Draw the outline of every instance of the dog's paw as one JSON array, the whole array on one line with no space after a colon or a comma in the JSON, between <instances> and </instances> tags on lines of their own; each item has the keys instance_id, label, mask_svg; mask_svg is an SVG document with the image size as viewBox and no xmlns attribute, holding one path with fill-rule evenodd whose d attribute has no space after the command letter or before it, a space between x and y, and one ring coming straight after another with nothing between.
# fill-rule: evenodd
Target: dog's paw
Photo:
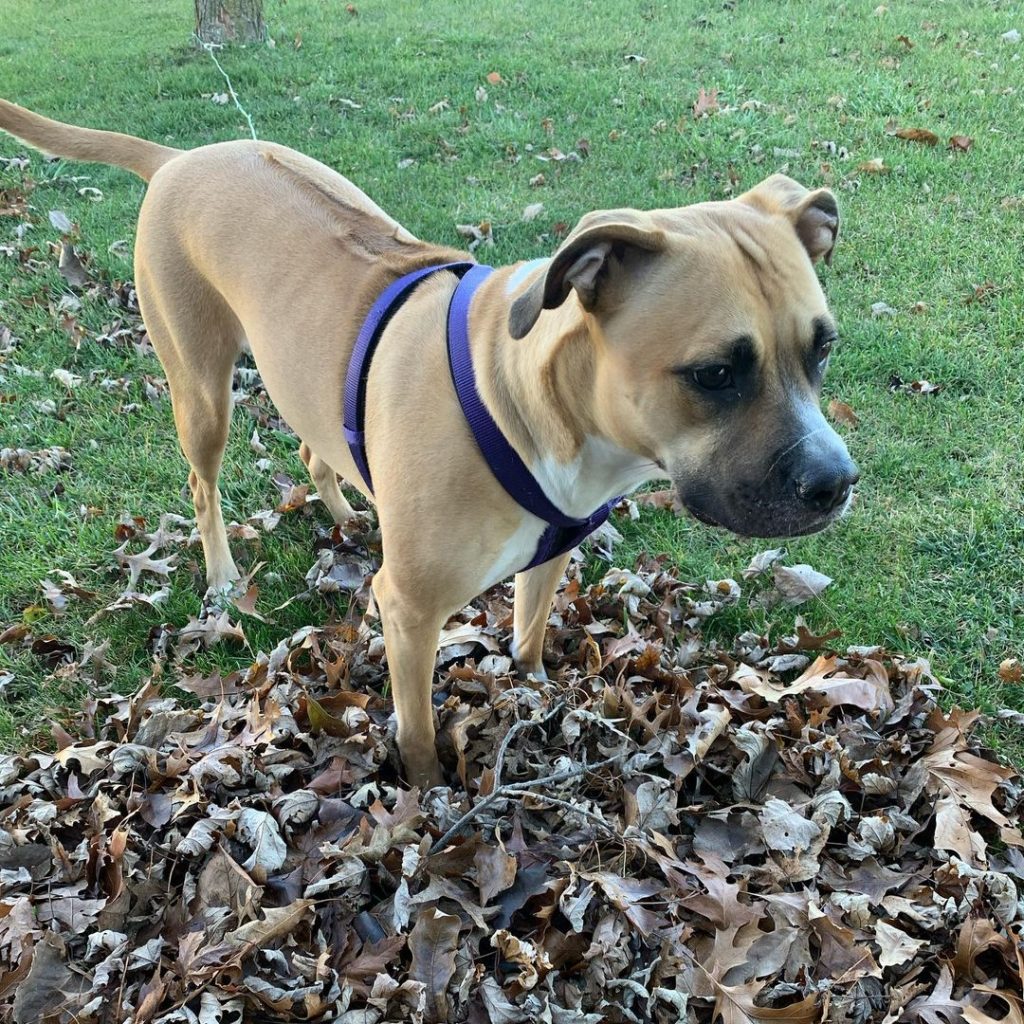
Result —
<instances>
[{"instance_id":1,"label":"dog's paw","mask_svg":"<svg viewBox=\"0 0 1024 1024\"><path fill-rule=\"evenodd\" d=\"M544 683L550 681L550 677L543 666L537 667L531 667L517 666L517 675L520 680L524 682L531 682Z\"/></svg>"},{"instance_id":2,"label":"dog's paw","mask_svg":"<svg viewBox=\"0 0 1024 1024\"><path fill-rule=\"evenodd\" d=\"M352 515L342 523L338 524L338 527L345 536L359 535L364 534L371 530L375 524L375 516L371 511L353 511Z\"/></svg>"}]
</instances>

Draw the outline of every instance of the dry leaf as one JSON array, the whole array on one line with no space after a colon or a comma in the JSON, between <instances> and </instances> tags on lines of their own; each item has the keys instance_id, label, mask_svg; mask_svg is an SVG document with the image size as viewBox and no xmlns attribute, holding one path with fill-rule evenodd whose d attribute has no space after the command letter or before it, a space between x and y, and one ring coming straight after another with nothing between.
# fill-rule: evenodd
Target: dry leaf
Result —
<instances>
[{"instance_id":1,"label":"dry leaf","mask_svg":"<svg viewBox=\"0 0 1024 1024\"><path fill-rule=\"evenodd\" d=\"M244 808L240 813L237 820L238 837L250 847L252 854L241 866L249 871L259 868L266 875L277 871L284 863L287 853L287 848L281 836L279 827L275 819L269 813L251 808Z\"/></svg>"},{"instance_id":2,"label":"dry leaf","mask_svg":"<svg viewBox=\"0 0 1024 1024\"><path fill-rule=\"evenodd\" d=\"M898 138L931 146L937 145L939 141L939 137L933 132L927 129L915 128L898 128L890 133Z\"/></svg>"},{"instance_id":3,"label":"dry leaf","mask_svg":"<svg viewBox=\"0 0 1024 1024\"><path fill-rule=\"evenodd\" d=\"M790 607L794 607L818 597L833 581L830 577L818 572L808 565L803 564L787 567L775 564L773 568L775 586L782 599L783 603Z\"/></svg>"},{"instance_id":4,"label":"dry leaf","mask_svg":"<svg viewBox=\"0 0 1024 1024\"><path fill-rule=\"evenodd\" d=\"M874 925L876 942L880 948L879 964L883 967L898 966L912 959L926 942L924 939L913 939L904 931L889 924L882 920L875 920Z\"/></svg>"},{"instance_id":5,"label":"dry leaf","mask_svg":"<svg viewBox=\"0 0 1024 1024\"><path fill-rule=\"evenodd\" d=\"M307 915L314 905L313 900L299 899L285 906L265 909L262 920L252 921L224 935L224 947L233 951L247 952L252 950L266 948L268 943L288 935L297 929L300 923Z\"/></svg>"},{"instance_id":6,"label":"dry leaf","mask_svg":"<svg viewBox=\"0 0 1024 1024\"><path fill-rule=\"evenodd\" d=\"M74 226L64 211L58 210L50 210L48 215L51 225L63 234L69 234L74 232Z\"/></svg>"},{"instance_id":7,"label":"dry leaf","mask_svg":"<svg viewBox=\"0 0 1024 1024\"><path fill-rule=\"evenodd\" d=\"M985 995L997 998L1009 1008L1005 1014L999 1007L999 1017L991 1016L974 1006L964 1006L962 1011L964 1024L1024 1024L1024 1006L1020 996L1009 990L999 990L983 985L977 985L972 990L972 994Z\"/></svg>"},{"instance_id":8,"label":"dry leaf","mask_svg":"<svg viewBox=\"0 0 1024 1024\"><path fill-rule=\"evenodd\" d=\"M692 109L694 119L710 116L710 115L719 111L720 107L718 101L719 91L717 87L712 88L708 91L700 86L697 98L694 102Z\"/></svg>"},{"instance_id":9,"label":"dry leaf","mask_svg":"<svg viewBox=\"0 0 1024 1024\"><path fill-rule=\"evenodd\" d=\"M857 170L863 173L874 174L882 174L889 173L890 168L884 164L883 159L877 157L861 163L857 166Z\"/></svg>"},{"instance_id":10,"label":"dry leaf","mask_svg":"<svg viewBox=\"0 0 1024 1024\"><path fill-rule=\"evenodd\" d=\"M1012 683L1020 683L1024 674L1024 667L1018 659L1014 658L1006 658L1000 664L998 670L998 676L1003 682Z\"/></svg>"},{"instance_id":11,"label":"dry leaf","mask_svg":"<svg viewBox=\"0 0 1024 1024\"><path fill-rule=\"evenodd\" d=\"M853 428L859 426L860 422L859 418L851 406L837 399L831 399L828 405L828 415L835 421Z\"/></svg>"},{"instance_id":12,"label":"dry leaf","mask_svg":"<svg viewBox=\"0 0 1024 1024\"><path fill-rule=\"evenodd\" d=\"M981 303L991 298L998 290L994 282L990 281L986 281L980 284L974 284L970 295L965 300L965 304Z\"/></svg>"},{"instance_id":13,"label":"dry leaf","mask_svg":"<svg viewBox=\"0 0 1024 1024\"><path fill-rule=\"evenodd\" d=\"M61 243L58 268L61 275L67 283L73 287L82 288L89 284L91 279L73 246L64 239Z\"/></svg>"},{"instance_id":14,"label":"dry leaf","mask_svg":"<svg viewBox=\"0 0 1024 1024\"><path fill-rule=\"evenodd\" d=\"M424 984L426 997L426 1019L435 1022L447 1021L449 1017L449 1002L447 987L454 973L458 934L460 929L459 916L443 914L433 906L421 911L409 936L409 945L412 955L412 962L409 971L409 977Z\"/></svg>"}]
</instances>

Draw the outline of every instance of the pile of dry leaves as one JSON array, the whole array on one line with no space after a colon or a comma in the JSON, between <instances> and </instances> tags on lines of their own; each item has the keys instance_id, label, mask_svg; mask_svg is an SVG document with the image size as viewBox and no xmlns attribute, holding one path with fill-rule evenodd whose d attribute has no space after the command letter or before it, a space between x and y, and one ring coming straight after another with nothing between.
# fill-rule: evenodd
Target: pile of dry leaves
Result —
<instances>
[{"instance_id":1,"label":"pile of dry leaves","mask_svg":"<svg viewBox=\"0 0 1024 1024\"><path fill-rule=\"evenodd\" d=\"M930 667L869 648L835 652L798 622L797 635L776 640L745 633L728 651L701 638L704 620L740 594L735 581L689 586L658 561L612 571L585 589L574 566L551 615L548 681L516 680L507 656L511 593L498 587L448 625L439 657L435 704L450 787L419 794L400 783L382 638L372 616L300 631L239 674L199 677L169 655L160 674L131 698L96 691L55 753L0 757L0 990L5 1020L186 1024L311 1020L372 1024L381 1021L568 1022L958 1022L1021 1021L1022 838L1020 778L981 749L970 734L978 714L940 709ZM335 537L319 556L314 580L357 591L373 559L360 541ZM772 556L751 566L752 588L773 576ZM792 589L795 579L775 565L775 580Z\"/></svg>"}]
</instances>

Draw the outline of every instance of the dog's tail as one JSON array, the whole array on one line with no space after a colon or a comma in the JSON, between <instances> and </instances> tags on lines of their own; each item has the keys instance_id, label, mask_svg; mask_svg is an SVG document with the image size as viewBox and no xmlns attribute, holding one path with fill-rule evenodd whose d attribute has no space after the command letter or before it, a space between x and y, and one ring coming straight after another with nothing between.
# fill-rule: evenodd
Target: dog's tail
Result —
<instances>
[{"instance_id":1,"label":"dog's tail","mask_svg":"<svg viewBox=\"0 0 1024 1024\"><path fill-rule=\"evenodd\" d=\"M127 169L148 181L162 165L183 151L124 134L76 127L46 118L0 98L0 128L21 140L51 155L83 161L110 164Z\"/></svg>"}]
</instances>

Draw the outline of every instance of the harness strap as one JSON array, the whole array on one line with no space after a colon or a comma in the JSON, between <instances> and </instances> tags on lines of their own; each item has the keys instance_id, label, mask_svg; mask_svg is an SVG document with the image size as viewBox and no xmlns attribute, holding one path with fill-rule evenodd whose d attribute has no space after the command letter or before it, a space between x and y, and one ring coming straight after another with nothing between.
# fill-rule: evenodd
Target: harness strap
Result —
<instances>
[{"instance_id":1,"label":"harness strap","mask_svg":"<svg viewBox=\"0 0 1024 1024\"><path fill-rule=\"evenodd\" d=\"M447 348L452 378L459 401L476 442L496 479L519 505L547 524L532 560L520 572L543 563L574 548L607 519L620 498L613 499L584 519L568 516L555 506L488 412L477 389L469 342L469 309L475 292L494 268L469 262L456 262L422 268L397 279L384 290L372 306L357 337L347 370L344 401L344 436L369 492L373 494L372 479L367 458L364 427L367 383L372 356L387 325L418 284L428 276L446 269L461 278L450 301L447 323Z\"/></svg>"},{"instance_id":2,"label":"harness strap","mask_svg":"<svg viewBox=\"0 0 1024 1024\"><path fill-rule=\"evenodd\" d=\"M448 317L448 352L451 375L463 412L480 449L494 476L514 500L528 511L548 524L540 539L534 558L524 569L532 568L572 549L606 520L619 499L606 503L585 519L568 516L550 501L539 483L497 425L484 404L477 389L469 342L469 311L474 293L494 270L488 266L474 266L462 277L451 299Z\"/></svg>"},{"instance_id":3,"label":"harness strap","mask_svg":"<svg viewBox=\"0 0 1024 1024\"><path fill-rule=\"evenodd\" d=\"M344 436L369 492L373 493L372 479L367 458L364 427L367 383L371 361L378 342L391 319L419 283L427 277L441 270L449 270L461 276L476 264L468 262L454 262L422 268L395 280L382 292L372 306L357 337L350 359L346 377L344 400Z\"/></svg>"}]
</instances>

